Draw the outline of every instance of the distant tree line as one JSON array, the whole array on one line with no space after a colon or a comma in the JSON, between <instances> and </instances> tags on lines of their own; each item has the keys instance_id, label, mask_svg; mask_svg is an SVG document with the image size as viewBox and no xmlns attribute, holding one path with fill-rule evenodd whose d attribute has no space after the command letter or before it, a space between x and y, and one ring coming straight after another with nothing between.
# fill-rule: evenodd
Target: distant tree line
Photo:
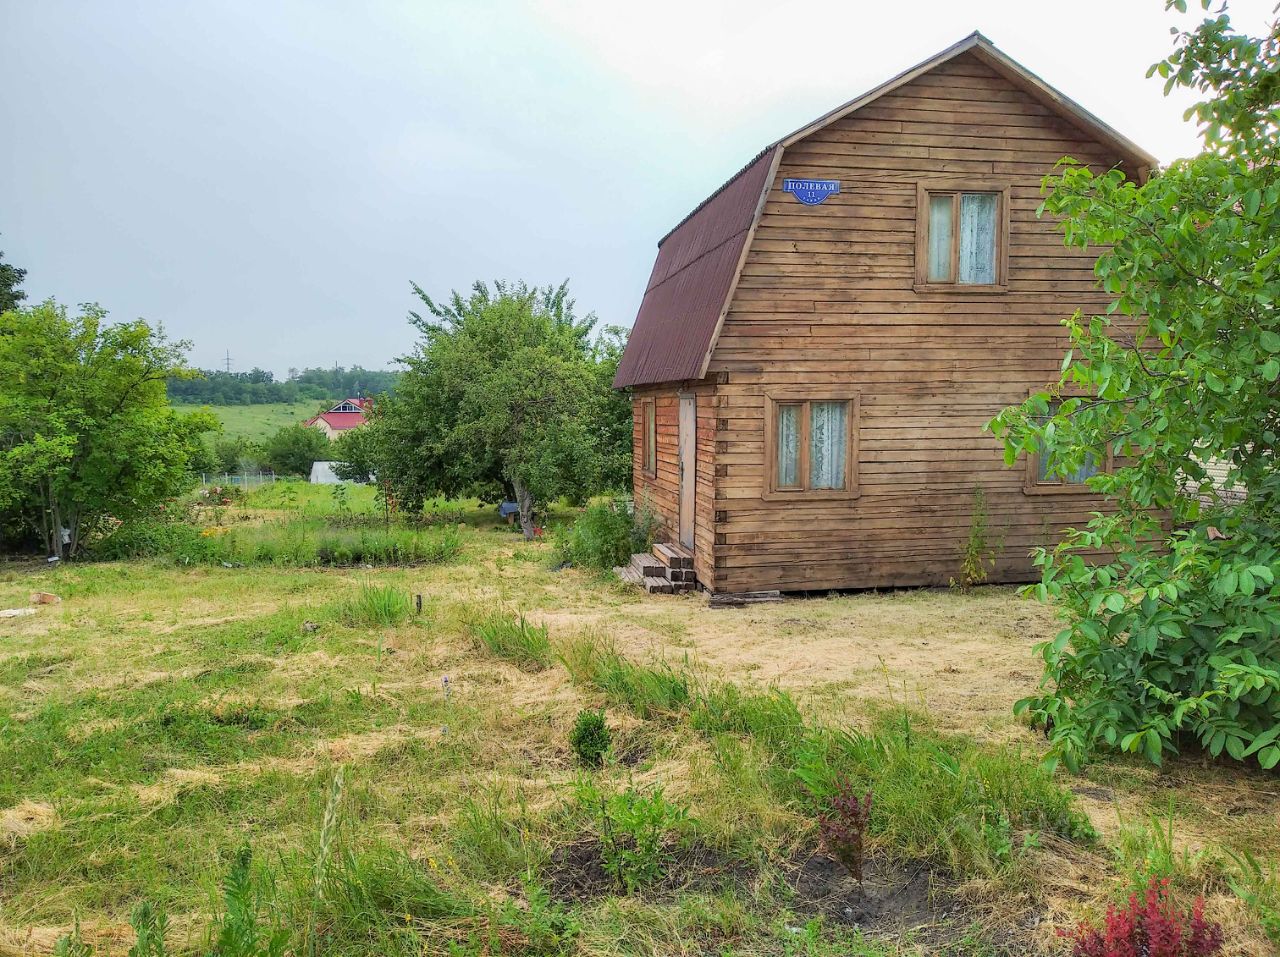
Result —
<instances>
[{"instance_id":1,"label":"distant tree line","mask_svg":"<svg viewBox=\"0 0 1280 957\"><path fill-rule=\"evenodd\" d=\"M168 396L174 402L215 405L246 405L308 400L327 401L360 395L367 396L394 392L400 372L365 369L357 365L352 367L290 369L286 380L277 380L272 372L255 367L247 372L229 372L217 370L199 370L199 378L171 378L168 383Z\"/></svg>"}]
</instances>

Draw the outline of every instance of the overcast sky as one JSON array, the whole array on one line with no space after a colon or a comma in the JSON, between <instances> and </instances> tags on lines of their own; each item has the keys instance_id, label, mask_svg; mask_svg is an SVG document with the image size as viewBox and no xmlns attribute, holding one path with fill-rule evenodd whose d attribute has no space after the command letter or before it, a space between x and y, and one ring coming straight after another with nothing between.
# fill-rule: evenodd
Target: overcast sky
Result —
<instances>
[{"instance_id":1,"label":"overcast sky","mask_svg":"<svg viewBox=\"0 0 1280 957\"><path fill-rule=\"evenodd\" d=\"M1145 69L1171 48L1163 0L827 2L547 0L543 2L239 2L0 0L0 245L6 260L28 269L28 298L100 302L117 319L146 318L193 342L192 362L218 367L229 349L234 370L341 364L383 368L410 346L411 280L442 296L479 278L508 277L543 284L568 280L582 312L595 311L603 322L631 325L661 235L764 145L978 29L1000 48L1165 161L1196 150L1194 130L1180 120L1187 98L1166 100ZM1260 30L1273 0L1231 3L1236 22Z\"/></svg>"}]
</instances>

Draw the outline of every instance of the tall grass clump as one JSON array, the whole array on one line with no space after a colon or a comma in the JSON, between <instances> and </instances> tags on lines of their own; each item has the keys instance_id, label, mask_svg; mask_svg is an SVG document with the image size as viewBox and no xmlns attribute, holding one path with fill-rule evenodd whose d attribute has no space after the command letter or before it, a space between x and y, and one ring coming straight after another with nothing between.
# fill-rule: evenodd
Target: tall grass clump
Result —
<instances>
[{"instance_id":1,"label":"tall grass clump","mask_svg":"<svg viewBox=\"0 0 1280 957\"><path fill-rule=\"evenodd\" d=\"M799 750L793 775L801 790L794 796L821 812L843 788L876 794L868 831L903 857L929 859L944 865L959 876L994 876L1008 869L1022 850L1036 845L1045 832L1075 842L1090 842L1096 837L1086 817L1074 807L1072 795L1056 784L1048 772L1019 753L985 751L966 739L939 736L913 726L911 715L899 713L883 716L869 733L819 728L812 730Z\"/></svg>"},{"instance_id":2,"label":"tall grass clump","mask_svg":"<svg viewBox=\"0 0 1280 957\"><path fill-rule=\"evenodd\" d=\"M687 710L691 700L691 681L686 671L675 669L665 662L652 666L636 664L623 656L610 644L602 644L590 636L584 636L568 643L560 657L575 682L597 688L613 703L627 707L642 719L679 714Z\"/></svg>"},{"instance_id":3,"label":"tall grass clump","mask_svg":"<svg viewBox=\"0 0 1280 957\"><path fill-rule=\"evenodd\" d=\"M353 626L389 627L401 624L411 616L413 607L409 594L390 586L380 586L366 583L361 585L357 594L338 603L338 616L345 624Z\"/></svg>"},{"instance_id":4,"label":"tall grass clump","mask_svg":"<svg viewBox=\"0 0 1280 957\"><path fill-rule=\"evenodd\" d=\"M650 512L638 509L633 516L629 501L620 499L589 505L571 526L556 529L553 540L556 559L561 564L602 571L626 564L633 553L646 551L653 545L655 525Z\"/></svg>"},{"instance_id":5,"label":"tall grass clump","mask_svg":"<svg viewBox=\"0 0 1280 957\"><path fill-rule=\"evenodd\" d=\"M477 646L482 647L495 656L511 662L526 670L533 671L543 670L551 664L553 657L547 627L531 624L522 614L515 619L496 613L470 625Z\"/></svg>"},{"instance_id":6,"label":"tall grass clump","mask_svg":"<svg viewBox=\"0 0 1280 957\"><path fill-rule=\"evenodd\" d=\"M805 720L793 698L785 691L774 686L764 691L746 691L729 682L714 682L700 690L690 710L690 724L696 729L711 735L727 733L751 736L775 759L789 760L808 733Z\"/></svg>"}]
</instances>

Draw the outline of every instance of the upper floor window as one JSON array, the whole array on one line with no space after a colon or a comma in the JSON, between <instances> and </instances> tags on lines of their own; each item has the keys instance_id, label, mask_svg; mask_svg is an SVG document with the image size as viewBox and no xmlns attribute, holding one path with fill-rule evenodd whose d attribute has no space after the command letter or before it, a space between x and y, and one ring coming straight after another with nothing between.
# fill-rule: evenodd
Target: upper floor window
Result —
<instances>
[{"instance_id":1,"label":"upper floor window","mask_svg":"<svg viewBox=\"0 0 1280 957\"><path fill-rule=\"evenodd\" d=\"M939 188L921 183L918 189L916 287L965 291L1003 291L1006 283L1008 191L1003 189L956 186Z\"/></svg>"},{"instance_id":2,"label":"upper floor window","mask_svg":"<svg viewBox=\"0 0 1280 957\"><path fill-rule=\"evenodd\" d=\"M856 395L832 395L789 393L775 393L766 396L766 485L763 491L764 498L852 498L858 494L857 464L859 401Z\"/></svg>"},{"instance_id":3,"label":"upper floor window","mask_svg":"<svg viewBox=\"0 0 1280 957\"><path fill-rule=\"evenodd\" d=\"M360 412L364 410L359 406L350 402L344 401L331 411L342 412Z\"/></svg>"}]
</instances>

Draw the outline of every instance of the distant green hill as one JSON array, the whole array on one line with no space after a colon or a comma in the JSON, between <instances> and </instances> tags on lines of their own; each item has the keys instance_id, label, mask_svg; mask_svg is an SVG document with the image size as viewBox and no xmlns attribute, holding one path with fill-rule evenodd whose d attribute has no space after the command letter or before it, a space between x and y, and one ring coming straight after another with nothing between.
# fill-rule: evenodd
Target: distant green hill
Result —
<instances>
[{"instance_id":1,"label":"distant green hill","mask_svg":"<svg viewBox=\"0 0 1280 957\"><path fill-rule=\"evenodd\" d=\"M254 442L261 442L281 427L299 423L332 404L309 399L288 403L270 403L243 405L210 406L211 410L222 423L226 436L241 435Z\"/></svg>"}]
</instances>

